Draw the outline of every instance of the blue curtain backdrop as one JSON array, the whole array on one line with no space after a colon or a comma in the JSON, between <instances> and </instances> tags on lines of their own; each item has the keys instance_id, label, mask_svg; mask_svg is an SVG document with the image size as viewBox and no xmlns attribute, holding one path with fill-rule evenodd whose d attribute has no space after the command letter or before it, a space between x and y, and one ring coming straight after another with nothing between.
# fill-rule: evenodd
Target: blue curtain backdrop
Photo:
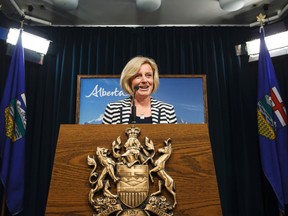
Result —
<instances>
[{"instance_id":1,"label":"blue curtain backdrop","mask_svg":"<svg viewBox=\"0 0 288 216\"><path fill-rule=\"evenodd\" d=\"M278 215L277 204L274 194L264 178L261 167L259 157L256 111L257 62L248 63L248 56L236 57L234 46L251 39L253 35L258 35L258 28L253 29L244 27L180 27L96 28L68 28L38 27L24 26L24 30L44 36L52 41L49 52L45 57L43 65L27 62L25 66L26 76L27 119L29 119L27 127L26 171L25 200L24 211L19 215L32 216L44 216L59 127L60 124L75 124L76 96L76 78L78 74L120 74L123 67L130 58L137 55L142 55L154 58L159 66L160 74L207 74L208 113L210 137L212 146L222 208L223 216L269 216ZM287 101L288 90L287 55L273 59L276 72L283 90L283 99ZM11 58L5 54L6 46L5 41L0 41L0 90L1 98ZM0 26L8 28L13 26L19 28L19 24L9 20L0 13Z\"/></svg>"}]
</instances>

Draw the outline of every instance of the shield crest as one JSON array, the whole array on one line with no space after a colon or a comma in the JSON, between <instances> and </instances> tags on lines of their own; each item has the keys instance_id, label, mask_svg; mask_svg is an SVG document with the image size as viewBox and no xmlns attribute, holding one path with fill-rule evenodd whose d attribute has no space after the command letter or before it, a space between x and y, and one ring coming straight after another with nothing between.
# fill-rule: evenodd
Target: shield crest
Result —
<instances>
[{"instance_id":1,"label":"shield crest","mask_svg":"<svg viewBox=\"0 0 288 216\"><path fill-rule=\"evenodd\" d=\"M128 166L124 165L117 165L117 174L120 179L117 184L117 193L121 202L127 206L127 207L134 208L139 206L144 202L148 195L149 191L149 179L148 172L149 170L148 165L135 165L129 168Z\"/></svg>"}]
</instances>

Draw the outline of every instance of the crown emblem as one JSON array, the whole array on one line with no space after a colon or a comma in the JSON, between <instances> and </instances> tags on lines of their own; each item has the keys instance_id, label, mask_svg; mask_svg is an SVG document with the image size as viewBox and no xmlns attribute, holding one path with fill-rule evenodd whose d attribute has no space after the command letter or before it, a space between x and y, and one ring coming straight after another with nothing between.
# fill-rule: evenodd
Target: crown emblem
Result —
<instances>
[{"instance_id":1,"label":"crown emblem","mask_svg":"<svg viewBox=\"0 0 288 216\"><path fill-rule=\"evenodd\" d=\"M132 127L126 129L125 132L129 138L136 138L138 137L140 133L140 129L137 127L132 126Z\"/></svg>"}]
</instances>

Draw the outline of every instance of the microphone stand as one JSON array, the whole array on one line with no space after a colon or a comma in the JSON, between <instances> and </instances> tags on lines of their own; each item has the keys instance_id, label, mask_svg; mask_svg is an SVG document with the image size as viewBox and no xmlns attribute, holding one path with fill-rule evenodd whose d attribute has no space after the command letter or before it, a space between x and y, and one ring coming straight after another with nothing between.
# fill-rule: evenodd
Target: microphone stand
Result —
<instances>
[{"instance_id":1,"label":"microphone stand","mask_svg":"<svg viewBox=\"0 0 288 216\"><path fill-rule=\"evenodd\" d=\"M139 86L134 86L134 92L132 100L132 105L131 110L132 108L132 114L131 112L132 116L132 122L130 123L135 124L136 124L136 110L135 101L135 97L136 93L139 88Z\"/></svg>"}]
</instances>

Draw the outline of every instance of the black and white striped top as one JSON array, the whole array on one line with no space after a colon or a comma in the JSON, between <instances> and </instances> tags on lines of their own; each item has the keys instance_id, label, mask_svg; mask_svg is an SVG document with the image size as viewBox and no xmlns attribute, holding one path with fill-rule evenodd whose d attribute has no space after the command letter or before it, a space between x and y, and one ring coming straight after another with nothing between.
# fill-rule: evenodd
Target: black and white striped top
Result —
<instances>
[{"instance_id":1,"label":"black and white striped top","mask_svg":"<svg viewBox=\"0 0 288 216\"><path fill-rule=\"evenodd\" d=\"M116 101L118 102L109 103L106 107L103 119L103 124L130 124L129 120L131 112L131 98L125 98L127 99ZM177 122L176 114L173 105L159 101L158 101L153 98L151 98L151 103L152 123L155 124L176 124Z\"/></svg>"}]
</instances>

